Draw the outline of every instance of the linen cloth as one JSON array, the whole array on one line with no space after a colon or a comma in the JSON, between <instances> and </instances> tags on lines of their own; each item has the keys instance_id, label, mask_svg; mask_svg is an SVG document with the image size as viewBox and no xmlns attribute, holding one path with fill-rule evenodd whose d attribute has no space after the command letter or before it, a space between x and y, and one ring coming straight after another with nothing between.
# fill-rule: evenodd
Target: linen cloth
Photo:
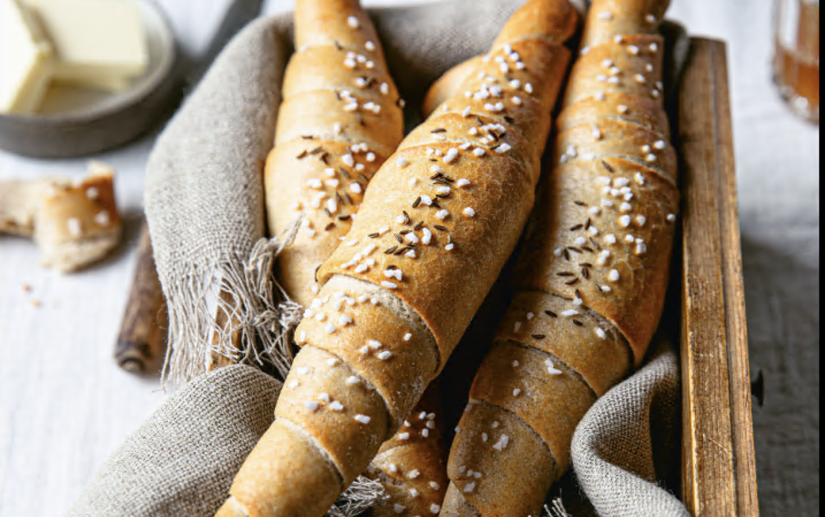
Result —
<instances>
[{"instance_id":1,"label":"linen cloth","mask_svg":"<svg viewBox=\"0 0 825 517\"><path fill-rule=\"evenodd\" d=\"M155 415L115 453L78 501L70 515L209 515L223 502L235 471L273 418L274 403L280 383L249 366L236 366L203 375L208 363L202 360L214 348L206 328L196 328L199 317L209 318L210 305L202 300L216 287L246 304L256 295L248 292L250 283L270 292L272 285L261 280L268 267L249 263L249 255L273 253L264 240L261 165L272 145L282 73L291 49L291 21L289 15L262 19L251 24L226 48L193 95L159 138L149 162L146 192L147 211L159 274L171 309L170 322L173 378L194 381L161 407ZM665 429L675 428L678 421L678 365L673 348L663 344L652 357L651 363L609 394L623 403L595 406L587 418L594 424L577 436L574 454L583 488L602 516L619 508L637 515L685 516L685 510L672 494L657 487L650 421L662 422ZM458 1L427 6L371 11L386 51L390 67L404 95L414 107L433 80L450 67L486 50L507 18L522 2ZM250 332L246 338L254 342L261 306L246 314L232 313L232 319ZM599 479L600 470L611 459L614 463L610 483ZM602 452L617 447L626 453L609 459ZM408 122L414 125L418 116L411 112ZM264 309L273 310L275 300L269 300Z\"/></svg>"},{"instance_id":2,"label":"linen cloth","mask_svg":"<svg viewBox=\"0 0 825 517\"><path fill-rule=\"evenodd\" d=\"M199 377L173 396L134 434L115 452L85 490L67 517L135 517L212 516L226 499L234 474L272 421L281 382L248 365L236 365L219 369ZM576 510L571 514L558 512L550 515L580 517L592 515L615 516L686 517L690 515L676 497L658 484L657 459L678 448L679 403L679 366L675 351L669 341L663 340L651 351L650 360L640 371L604 395L585 416L574 437L572 452L575 473L585 494L569 489L560 503Z\"/></svg>"}]
</instances>

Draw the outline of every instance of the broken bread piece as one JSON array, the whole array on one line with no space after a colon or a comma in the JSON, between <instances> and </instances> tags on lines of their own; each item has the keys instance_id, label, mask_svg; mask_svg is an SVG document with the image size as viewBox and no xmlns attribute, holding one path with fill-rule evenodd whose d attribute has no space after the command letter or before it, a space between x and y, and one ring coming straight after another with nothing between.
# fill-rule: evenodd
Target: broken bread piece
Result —
<instances>
[{"instance_id":1,"label":"broken bread piece","mask_svg":"<svg viewBox=\"0 0 825 517\"><path fill-rule=\"evenodd\" d=\"M36 214L40 207L43 199L47 194L54 191L55 187L59 185L58 181L49 178L25 181L13 180L0 182L0 233L7 233L31 238L34 232L34 223Z\"/></svg>"},{"instance_id":2,"label":"broken bread piece","mask_svg":"<svg viewBox=\"0 0 825 517\"><path fill-rule=\"evenodd\" d=\"M43 199L35 218L34 239L41 251L43 265L52 267L62 272L72 272L98 261L106 256L121 241L122 223L116 206L113 185L114 170L101 162L89 162L89 176L69 184L57 185Z\"/></svg>"}]
</instances>

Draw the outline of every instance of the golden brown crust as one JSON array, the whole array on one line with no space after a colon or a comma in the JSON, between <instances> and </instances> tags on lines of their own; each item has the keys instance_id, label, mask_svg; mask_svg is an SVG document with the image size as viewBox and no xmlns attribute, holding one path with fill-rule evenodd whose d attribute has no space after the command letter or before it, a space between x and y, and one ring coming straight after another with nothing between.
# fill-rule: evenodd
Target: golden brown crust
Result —
<instances>
[{"instance_id":1,"label":"golden brown crust","mask_svg":"<svg viewBox=\"0 0 825 517\"><path fill-rule=\"evenodd\" d=\"M302 0L296 3L295 18L295 46L298 51L306 48L320 46L341 46L345 48L355 49L359 52L367 47L369 42L374 42L376 55L383 60L383 52L374 27L368 15L362 8L359 0ZM357 20L357 24L350 23L350 18Z\"/></svg>"},{"instance_id":2,"label":"golden brown crust","mask_svg":"<svg viewBox=\"0 0 825 517\"><path fill-rule=\"evenodd\" d=\"M444 153L443 148L434 146L433 141L434 136L438 139L436 143L440 146L451 144L447 149L456 148L461 151L461 146L471 145L470 149L481 148L492 154L504 143L512 148L507 154L523 167L527 176L531 178L538 174L541 166L535 146L529 142L517 131L510 131L496 120L485 115L464 116L460 113L446 112L440 118L440 124L435 128L422 125L412 131L399 146L398 151L407 149L424 147L426 154L429 148ZM428 155L429 159L440 158Z\"/></svg>"},{"instance_id":3,"label":"golden brown crust","mask_svg":"<svg viewBox=\"0 0 825 517\"><path fill-rule=\"evenodd\" d=\"M534 431L514 414L483 403L471 401L461 419L458 433L451 449L448 465L448 474L452 484L461 497L452 497L448 491L442 515L449 515L464 504L468 504L484 517L525 517L536 514L553 482L557 468L549 449ZM473 515L465 510L455 515Z\"/></svg>"},{"instance_id":4,"label":"golden brown crust","mask_svg":"<svg viewBox=\"0 0 825 517\"><path fill-rule=\"evenodd\" d=\"M232 497L252 517L317 517L325 514L343 488L341 477L309 436L298 428L286 421L276 420L259 441L236 476L230 490ZM285 467L274 474L271 466L274 462ZM227 501L224 512L236 505ZM281 494L291 494L282 498Z\"/></svg>"},{"instance_id":5,"label":"golden brown crust","mask_svg":"<svg viewBox=\"0 0 825 517\"><path fill-rule=\"evenodd\" d=\"M617 93L663 102L663 85L661 84L664 46L663 37L656 35L629 35L622 38L621 42L611 40L594 47L585 55L578 58L571 72L563 106L567 107L585 98L601 93L606 94Z\"/></svg>"},{"instance_id":6,"label":"golden brown crust","mask_svg":"<svg viewBox=\"0 0 825 517\"><path fill-rule=\"evenodd\" d=\"M318 91L304 93L285 99L280 106L277 131L277 144L300 139L310 138L318 140L320 145L327 141L343 141L349 143L367 143L370 149L387 156L393 152L403 136L403 119L399 107L392 110L383 110L379 113L367 109L351 111L345 110L348 99L338 97L334 91ZM365 104L360 96L353 94L356 103L361 107ZM342 128L340 133L335 129L337 123Z\"/></svg>"},{"instance_id":7,"label":"golden brown crust","mask_svg":"<svg viewBox=\"0 0 825 517\"><path fill-rule=\"evenodd\" d=\"M496 340L508 341L537 349L556 357L585 380L597 396L601 396L624 377L632 366L633 360L628 344L624 338L610 323L593 311L575 305L572 299L566 299L558 295L550 295L540 291L520 291L514 297L495 335Z\"/></svg>"},{"instance_id":8,"label":"golden brown crust","mask_svg":"<svg viewBox=\"0 0 825 517\"><path fill-rule=\"evenodd\" d=\"M570 128L583 124L589 124L593 125L605 120L613 120L636 124L652 131L666 140L670 137L669 123L666 112L661 109L661 105L658 100L633 97L629 95L620 93L606 93L603 101L592 96L583 98L574 105L562 111L557 118L555 125L557 132L563 132ZM619 110L619 106L630 106L632 103L633 109L621 112Z\"/></svg>"},{"instance_id":9,"label":"golden brown crust","mask_svg":"<svg viewBox=\"0 0 825 517\"><path fill-rule=\"evenodd\" d=\"M469 504L456 486L451 483L448 488L443 507L439 517L481 517L478 511Z\"/></svg>"},{"instance_id":10,"label":"golden brown crust","mask_svg":"<svg viewBox=\"0 0 825 517\"><path fill-rule=\"evenodd\" d=\"M341 238L348 233L355 213L362 200L369 181L385 158L375 152L372 162L367 159L369 152L353 152L348 144L337 142L320 142L316 140L296 140L277 146L269 155L265 172L265 182L268 186L267 203L271 208L267 213L270 234L276 236L289 229L299 216L304 216L301 228L296 236L294 244L284 249L277 262L279 280L290 297L303 306L309 306L318 289L315 279L316 270L341 242Z\"/></svg>"},{"instance_id":11,"label":"golden brown crust","mask_svg":"<svg viewBox=\"0 0 825 517\"><path fill-rule=\"evenodd\" d=\"M498 341L493 347L480 367L470 393L470 398L483 401L495 407L504 408L519 418L540 436L551 452L557 468L555 475L559 479L569 464L569 448L576 425L595 401L596 397L584 381L557 358L532 347L527 347L509 342ZM493 454L492 448L478 454Z\"/></svg>"},{"instance_id":12,"label":"golden brown crust","mask_svg":"<svg viewBox=\"0 0 825 517\"><path fill-rule=\"evenodd\" d=\"M582 56L574 67L559 120L551 173L543 180L514 275L517 292L497 332L495 344L478 372L470 396L483 402L484 412L475 408L463 416L449 462L450 485L442 516L522 517L538 515L549 487L568 468L570 443L576 425L595 400L623 378L642 359L659 320L667 285L675 218L678 209L677 158L666 137L670 133L662 106L661 63L662 39L654 33L667 5L667 0L626 1L596 0L591 8ZM480 434L479 427L492 418L515 420L536 436L532 441L526 439L515 460L506 465L487 445L494 438ZM482 471L487 482L466 491L468 480L456 470L458 464ZM545 453L554 466L537 471L524 461L534 461ZM646 26L630 31L641 19ZM646 17L651 11L657 16L651 23Z\"/></svg>"},{"instance_id":13,"label":"golden brown crust","mask_svg":"<svg viewBox=\"0 0 825 517\"><path fill-rule=\"evenodd\" d=\"M582 38L582 46L587 49L612 40L618 35L649 34L658 34L659 26L669 6L670 0L598 0L592 4Z\"/></svg>"},{"instance_id":14,"label":"golden brown crust","mask_svg":"<svg viewBox=\"0 0 825 517\"><path fill-rule=\"evenodd\" d=\"M608 159L604 161L613 172L609 172L601 162L580 161L559 166L541 187L542 197L541 209L535 211L527 232L527 238L516 268L515 279L520 287L561 295L569 299L581 298L584 307L590 308L610 321L626 337L634 352L634 363L639 365L658 323L667 286L675 226L672 215L678 213L679 195L674 185L657 174L625 160Z\"/></svg>"},{"instance_id":15,"label":"golden brown crust","mask_svg":"<svg viewBox=\"0 0 825 517\"><path fill-rule=\"evenodd\" d=\"M449 482L446 471L446 452L443 433L444 421L436 381L426 391L418 404L393 438L384 443L370 466L368 476L382 481L389 497L371 509L370 517L394 517L398 515L420 516L431 515L434 508L440 508Z\"/></svg>"},{"instance_id":16,"label":"golden brown crust","mask_svg":"<svg viewBox=\"0 0 825 517\"><path fill-rule=\"evenodd\" d=\"M324 286L316 297L327 305L340 289L340 277L371 284L382 291L376 302L389 308L355 309L343 320L321 322L306 317L296 332L304 347L297 356L276 409L278 422L292 422L311 435L317 450L303 453L295 462L320 462L335 466L345 487L366 467L383 442L395 431L399 418L443 366L514 247L531 208L539 170L536 164L544 148L551 125L550 117L570 55L560 44L575 28L576 15L566 0L530 0L524 9L537 9L542 19L515 18L504 31L508 35L480 66L483 77L467 76L460 88L471 91L470 99L461 94L447 101L447 111L435 113L423 126L430 140L418 134L415 146L401 149L375 175L346 239L317 273ZM278 143L305 137L337 140L328 133L330 124L353 119L327 113L340 104L334 91L316 90L287 98L281 109ZM466 129L466 123L456 121L454 113L465 115L482 115L503 126L514 142L448 143L440 132ZM340 13L308 10L299 3L297 22L312 20L328 34L298 36L298 51L343 38L340 25L325 26ZM284 491L282 486L260 495L294 509L305 494ZM360 359L353 355L357 345L370 347L370 336L381 336L379 349L390 354ZM398 320L420 325L405 345L398 342ZM271 460L258 476L279 477L288 462ZM292 101L312 94L316 105L298 111ZM266 461L267 450L254 452L246 462L256 465ZM383 127L370 113L362 117L365 127ZM358 6L355 2L330 1L335 9ZM298 367L314 375L303 387ZM382 131L371 148L380 149L387 131ZM322 515L317 506L299 515ZM356 421L350 413L355 410L369 420ZM233 485L233 495L248 507L252 503L242 499ZM240 470L249 484L255 477L245 475L246 465ZM353 27L367 25L360 17ZM440 355L433 361L434 343ZM331 407L338 400L344 408ZM281 447L292 448L288 440Z\"/></svg>"},{"instance_id":17,"label":"golden brown crust","mask_svg":"<svg viewBox=\"0 0 825 517\"><path fill-rule=\"evenodd\" d=\"M78 181L53 185L53 189L45 195L36 214L34 228L34 239L40 248L42 263L63 272L71 272L102 259L119 244L122 230L122 223L116 204L113 181L114 171L106 165L99 162L92 162L89 167L90 175Z\"/></svg>"},{"instance_id":18,"label":"golden brown crust","mask_svg":"<svg viewBox=\"0 0 825 517\"><path fill-rule=\"evenodd\" d=\"M577 28L578 14L572 4L566 1L529 1L513 14L496 39L493 48L503 44L512 43L527 39L546 40L563 43L573 36Z\"/></svg>"},{"instance_id":19,"label":"golden brown crust","mask_svg":"<svg viewBox=\"0 0 825 517\"><path fill-rule=\"evenodd\" d=\"M303 214L305 219L296 240L279 258L277 267L280 281L290 296L303 305L309 305L317 291L315 272L349 230L352 215L356 212L370 179L387 157L393 153L403 136L403 116L397 89L388 72L381 47L369 18L354 0L306 0L298 3L295 16L297 50L288 64L282 89L284 99L280 107L275 147L267 159L264 182L270 235L276 236L289 227Z\"/></svg>"},{"instance_id":20,"label":"golden brown crust","mask_svg":"<svg viewBox=\"0 0 825 517\"><path fill-rule=\"evenodd\" d=\"M433 182L432 163L422 146L399 151L393 159L406 158L409 165L399 168L396 162L388 163L374 179L357 218L344 245L338 248L319 271L319 279L323 282L334 274L348 275L386 287L418 313L426 323L439 344L442 368L517 241L534 199L533 187L522 168L510 157L491 152L480 158L462 155L451 165L438 161L445 177L452 180L449 199L437 199L438 189L447 186ZM355 273L368 257L356 261L353 256L364 246L376 246L370 256L376 265ZM445 154L454 146L439 143L429 146ZM390 268L396 268L401 279L387 277ZM429 195L434 202L429 206L418 198ZM470 182L464 187L455 186L461 178ZM347 242L358 242L358 248L348 246ZM430 244L425 244L427 232L431 234ZM464 212L468 207L474 211L472 216ZM409 188L412 178L416 181L415 187ZM411 221L405 224L405 211ZM406 256L411 250L416 255Z\"/></svg>"},{"instance_id":21,"label":"golden brown crust","mask_svg":"<svg viewBox=\"0 0 825 517\"><path fill-rule=\"evenodd\" d=\"M296 50L286 70L274 149L267 159L264 179L269 230L273 237L290 228L299 216L305 217L294 243L281 254L277 265L279 278L289 296L309 308L319 290L314 274L347 233L371 177L403 138L403 114L396 87L389 74L374 27L357 0L300 0L295 8ZM390 414L381 394L337 356L353 352L334 341L322 349L309 346L296 358L276 410L276 422L245 462L232 487L232 497L223 511L247 510L251 516L307 516L324 514L344 487L348 486L403 417ZM429 361L431 370L435 370L435 347L419 346L421 361ZM381 375L388 372L378 370L372 378L382 388ZM320 321L319 328L309 328L310 335L325 332ZM287 468L290 472L279 472L278 467ZM422 334L420 323L414 333ZM357 386L348 381L358 378Z\"/></svg>"},{"instance_id":22,"label":"golden brown crust","mask_svg":"<svg viewBox=\"0 0 825 517\"><path fill-rule=\"evenodd\" d=\"M334 355L311 346L305 346L297 357L286 380L275 411L276 418L291 422L313 437L316 443L331 459L346 480L353 480L363 469L355 466L368 464L375 452L389 436L392 425L382 399L374 387L362 381L355 384L348 383L348 379L353 378L356 372ZM333 434L327 431L334 428Z\"/></svg>"},{"instance_id":23,"label":"golden brown crust","mask_svg":"<svg viewBox=\"0 0 825 517\"><path fill-rule=\"evenodd\" d=\"M375 388L386 402L393 419L393 431L401 425L434 375L439 361L438 352L427 329L414 314L404 314L402 307L393 306L393 300L373 284L338 275L328 282L332 296L324 302L325 297L310 305L304 315L304 321L296 335L296 340L300 345L311 343L341 359L362 379ZM329 333L330 326L335 328L335 332Z\"/></svg>"}]
</instances>

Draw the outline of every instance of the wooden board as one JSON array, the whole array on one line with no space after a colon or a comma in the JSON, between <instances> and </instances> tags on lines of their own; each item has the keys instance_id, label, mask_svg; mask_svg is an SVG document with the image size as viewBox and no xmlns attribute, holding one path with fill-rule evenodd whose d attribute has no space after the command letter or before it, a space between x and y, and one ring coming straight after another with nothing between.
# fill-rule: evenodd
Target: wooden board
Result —
<instances>
[{"instance_id":1,"label":"wooden board","mask_svg":"<svg viewBox=\"0 0 825 517\"><path fill-rule=\"evenodd\" d=\"M725 43L693 38L678 100L679 140L683 194L682 289L682 325L681 350L683 403L682 497L691 513L702 516L757 516L758 512L745 309L728 75Z\"/></svg>"}]
</instances>

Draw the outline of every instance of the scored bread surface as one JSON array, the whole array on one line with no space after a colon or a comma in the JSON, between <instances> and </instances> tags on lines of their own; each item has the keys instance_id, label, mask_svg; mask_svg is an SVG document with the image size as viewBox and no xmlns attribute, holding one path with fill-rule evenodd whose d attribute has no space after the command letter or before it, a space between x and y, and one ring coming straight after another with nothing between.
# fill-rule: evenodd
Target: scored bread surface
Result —
<instances>
[{"instance_id":1,"label":"scored bread surface","mask_svg":"<svg viewBox=\"0 0 825 517\"><path fill-rule=\"evenodd\" d=\"M347 16L345 28L340 18L318 10L302 9L296 21L298 51L290 60L282 87L284 101L281 105L275 146L267 161L266 196L271 232L275 236L286 228L297 214L303 213L305 218L294 245L284 251L278 264L280 281L285 293L306 306L306 317L313 318L318 288L316 277L317 269L347 233L372 177L401 141L403 129L402 101L387 68L382 49L369 20L360 10L354 16L355 22ZM384 363L390 371L377 378L368 374L376 366L341 340L326 340L324 349L351 366L360 377L371 381L390 408L410 406L410 398L421 392L438 362L434 347L415 349L396 346L387 348L399 358L396 362ZM414 447L383 447L384 456L391 456L395 462L424 469L440 465L442 474L429 476L440 479L437 490L430 487L421 497L411 497L421 491L417 481L408 479L393 480L382 464L373 464L370 473L384 484L387 494L371 512L378 517L403 506L411 511L441 503L446 486L446 451L433 442ZM363 306L360 329L390 318L390 303ZM325 326L321 321L311 319L306 332L310 341L318 342ZM386 343L403 343L403 334L390 332L384 336L370 335ZM349 8L352 4L328 4L324 9ZM344 288L355 280L342 277L336 281ZM398 384L387 387L382 378L393 378ZM382 293L374 289L365 295L382 297ZM365 344L367 336L350 336ZM406 362L413 368L392 368ZM291 412L291 406L284 404L282 411ZM426 422L431 426L440 423L440 419ZM392 415L402 419L407 415Z\"/></svg>"},{"instance_id":2,"label":"scored bread surface","mask_svg":"<svg viewBox=\"0 0 825 517\"><path fill-rule=\"evenodd\" d=\"M667 285L678 203L676 154L670 143L667 117L664 111L662 75L663 39L657 33L668 0L596 0L589 11L580 55L573 68L556 127L550 173L543 179L514 273L515 295L495 334L493 346L478 371L450 453L448 472L451 481L441 516L508 517L538 516L550 487L569 468L571 438L580 419L598 398L623 379L643 358L659 321ZM446 97L450 92L430 92L430 98ZM507 424L506 440L495 433ZM448 82L435 87L454 88Z\"/></svg>"},{"instance_id":3,"label":"scored bread surface","mask_svg":"<svg viewBox=\"0 0 825 517\"><path fill-rule=\"evenodd\" d=\"M513 250L532 207L541 170L538 164L550 130L551 116L570 56L562 43L575 29L577 15L566 0L531 0L524 6L533 16L516 15L504 28L507 35L459 86L459 93L451 96L371 178L355 217L348 211L346 236L316 273L320 288L298 300L311 310L296 331L296 342L302 346L278 402L273 432L283 435L278 447L291 450L290 437L281 429L299 430L315 444L315 452L296 446L301 458L285 459L266 438L248 457L230 492L236 500L225 504L226 512L240 505L261 516L320 516L378 453L380 445L408 423L414 427L420 423L409 418L415 404L443 366ZM285 469L308 470L319 468L294 464L321 461L332 467L337 477L306 478L307 490L290 490L280 481L265 489L247 486L270 479L292 479ZM369 23L365 17L350 25L346 10L319 9L321 21L335 31L358 31ZM306 210L311 220L301 232L314 238L334 221L318 206ZM338 161L328 150L295 150L295 160ZM282 122L277 141L311 140L317 133L305 134ZM326 138L329 121L320 110L311 110L311 129ZM434 479L438 473L419 468L421 483L443 492L446 482ZM338 210L343 208L333 190L349 179L336 177L338 185L321 184L325 195L319 205L334 199ZM381 125L381 135L368 145L370 151L385 157L386 133ZM330 36L313 34L296 46L331 43ZM313 269L308 255L300 265L282 265L280 272ZM280 230L289 216L273 221L270 215L271 232ZM401 501L397 515L417 516ZM307 166L308 175L336 167ZM431 502L428 515L438 514L442 505ZM361 118L367 128L374 119L372 113ZM402 446L386 452L388 457L403 451ZM303 508L295 513L284 513L286 508ZM278 173L268 166L267 175Z\"/></svg>"},{"instance_id":4,"label":"scored bread surface","mask_svg":"<svg viewBox=\"0 0 825 517\"><path fill-rule=\"evenodd\" d=\"M270 236L277 236L291 227L299 217L304 216L294 244L282 251L277 264L277 275L288 294L298 303L308 307L320 287L315 280L316 271L348 232L371 178L403 139L403 103L387 68L380 42L369 18L356 0L300 0L295 11L296 50L287 67L282 88L283 101L280 107L274 148L267 159L264 178L267 215Z\"/></svg>"}]
</instances>

